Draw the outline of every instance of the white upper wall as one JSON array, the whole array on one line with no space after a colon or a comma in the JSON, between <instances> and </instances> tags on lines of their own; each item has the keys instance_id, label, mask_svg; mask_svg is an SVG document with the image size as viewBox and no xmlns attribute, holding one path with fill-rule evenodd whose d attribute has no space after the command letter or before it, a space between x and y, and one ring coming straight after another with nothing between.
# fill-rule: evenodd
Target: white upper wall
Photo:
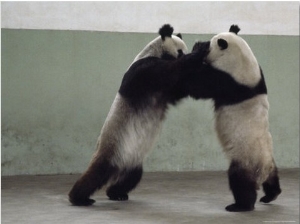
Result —
<instances>
[{"instance_id":1,"label":"white upper wall","mask_svg":"<svg viewBox=\"0 0 300 224\"><path fill-rule=\"evenodd\" d=\"M104 31L123 32L152 32L156 33L161 25L165 23L169 23L175 28L175 32L202 34L212 34L227 31L231 24L238 24L241 28L241 34L283 35L299 35L299 1L293 2L1 2L1 28L25 29L78 30Z\"/></svg>"}]
</instances>

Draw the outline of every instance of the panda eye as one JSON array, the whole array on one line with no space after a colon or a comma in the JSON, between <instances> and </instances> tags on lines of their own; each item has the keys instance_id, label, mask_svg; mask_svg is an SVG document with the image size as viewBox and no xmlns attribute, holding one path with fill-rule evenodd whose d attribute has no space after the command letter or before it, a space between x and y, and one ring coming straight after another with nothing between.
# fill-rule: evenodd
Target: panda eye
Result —
<instances>
[{"instance_id":1,"label":"panda eye","mask_svg":"<svg viewBox=\"0 0 300 224\"><path fill-rule=\"evenodd\" d=\"M228 44L226 40L222 39L218 39L217 44L218 42L218 46L219 46L221 50L224 50L228 48Z\"/></svg>"}]
</instances>

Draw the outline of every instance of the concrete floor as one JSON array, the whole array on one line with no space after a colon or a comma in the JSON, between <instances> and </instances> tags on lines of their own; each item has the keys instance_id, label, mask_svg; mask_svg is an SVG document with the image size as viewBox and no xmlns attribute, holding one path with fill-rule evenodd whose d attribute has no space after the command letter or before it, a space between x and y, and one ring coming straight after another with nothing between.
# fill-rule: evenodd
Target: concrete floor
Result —
<instances>
[{"instance_id":1,"label":"concrete floor","mask_svg":"<svg viewBox=\"0 0 300 224\"><path fill-rule=\"evenodd\" d=\"M231 213L225 211L224 207L231 203L233 199L228 187L226 172L221 172L145 173L141 182L137 189L130 194L130 200L125 202L108 201L103 190L95 194L93 198L97 200L92 207L79 207L71 206L67 199L67 194L79 175L39 176L24 176L2 177L2 223L17 224L21 223L32 224L49 223L54 224L88 224L92 223L127 224L163 224L200 223L227 224L283 223L299 223L299 168L290 170L280 170L281 183L283 192L277 200L268 205L257 202L255 212ZM260 198L263 191L259 191Z\"/></svg>"}]
</instances>

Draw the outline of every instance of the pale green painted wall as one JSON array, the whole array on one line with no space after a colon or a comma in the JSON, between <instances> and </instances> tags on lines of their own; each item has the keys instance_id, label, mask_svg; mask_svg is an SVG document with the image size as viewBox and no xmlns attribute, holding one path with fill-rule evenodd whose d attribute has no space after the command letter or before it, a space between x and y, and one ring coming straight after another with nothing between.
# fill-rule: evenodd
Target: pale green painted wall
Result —
<instances>
[{"instance_id":1,"label":"pale green painted wall","mask_svg":"<svg viewBox=\"0 0 300 224\"><path fill-rule=\"evenodd\" d=\"M151 40L157 36L156 34L66 31L16 30L2 29L1 57L2 113L2 140L1 149L2 175L35 174L79 173L85 170L94 151L96 140L117 91L124 73L138 52ZM280 168L299 167L299 37L279 36L244 36L256 55L264 71L268 87L271 108L270 113L270 126L274 141L275 158ZM228 161L223 154L215 136L213 124L213 110L211 101L195 101L188 98L175 108L171 107L159 140L155 148L145 160L145 171L226 170ZM213 35L191 35L185 34L184 39L190 50L196 39L209 40Z\"/></svg>"}]
</instances>

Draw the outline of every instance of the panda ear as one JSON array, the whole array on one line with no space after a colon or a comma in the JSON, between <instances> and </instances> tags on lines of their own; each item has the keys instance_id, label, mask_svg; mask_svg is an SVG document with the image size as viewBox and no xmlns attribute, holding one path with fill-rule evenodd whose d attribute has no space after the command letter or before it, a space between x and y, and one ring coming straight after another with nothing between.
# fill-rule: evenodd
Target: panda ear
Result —
<instances>
[{"instance_id":1,"label":"panda ear","mask_svg":"<svg viewBox=\"0 0 300 224\"><path fill-rule=\"evenodd\" d=\"M217 44L218 42L218 46L219 46L221 50L223 50L227 49L228 45L227 41L223 39L218 39Z\"/></svg>"},{"instance_id":2,"label":"panda ear","mask_svg":"<svg viewBox=\"0 0 300 224\"><path fill-rule=\"evenodd\" d=\"M182 38L182 37L181 33L178 33L176 36L180 38L181 40Z\"/></svg>"},{"instance_id":3,"label":"panda ear","mask_svg":"<svg viewBox=\"0 0 300 224\"><path fill-rule=\"evenodd\" d=\"M240 27L239 29L238 25L231 25L230 30L229 28L229 32L234 32L232 33L238 34L239 30L240 32Z\"/></svg>"},{"instance_id":4,"label":"panda ear","mask_svg":"<svg viewBox=\"0 0 300 224\"><path fill-rule=\"evenodd\" d=\"M173 27L172 27L168 24L163 25L159 30L159 34L161 35L162 40L165 40L165 37L171 37L172 33L173 35L173 29L174 31Z\"/></svg>"}]
</instances>

